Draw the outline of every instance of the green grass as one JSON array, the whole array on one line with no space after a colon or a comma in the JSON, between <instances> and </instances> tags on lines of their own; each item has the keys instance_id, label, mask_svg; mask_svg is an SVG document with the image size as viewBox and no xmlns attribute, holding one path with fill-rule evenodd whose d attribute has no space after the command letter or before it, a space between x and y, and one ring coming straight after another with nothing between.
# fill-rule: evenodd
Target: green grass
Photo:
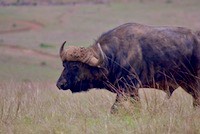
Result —
<instances>
[{"instance_id":1,"label":"green grass","mask_svg":"<svg viewBox=\"0 0 200 134\"><path fill-rule=\"evenodd\" d=\"M150 133L154 134L167 133L200 133L199 125L200 111L192 108L192 97L179 89L175 92L170 100L166 100L164 92L145 90L147 95L141 90L141 107L137 108L140 104L132 105L128 102L123 103L124 107L120 111L119 115L110 115L110 109L115 99L116 95L104 90L93 90L86 93L72 94L68 91L60 91L54 86L62 70L62 65L59 57L53 57L43 54L44 53L49 53L54 55L58 55L60 45L66 40L68 45L88 46L93 44L94 40L103 33L121 24L129 22L137 22L150 25L172 25L185 26L194 29L200 30L200 0L194 0L172 1L172 3L160 2L149 2L144 0L144 3L136 2L113 2L109 4L102 5L94 4L85 4L58 6L44 6L28 7L24 6L18 7L13 6L7 7L0 7L0 31L11 30L28 26L30 24L19 24L13 27L13 24L17 21L36 22L43 25L41 28L12 33L0 34L0 129L0 133L55 133L59 134L64 133L78 133L97 134L124 133L128 134L137 133ZM17 46L20 48L5 47L7 46ZM38 51L44 52L38 54Z\"/></svg>"},{"instance_id":2,"label":"green grass","mask_svg":"<svg viewBox=\"0 0 200 134\"><path fill-rule=\"evenodd\" d=\"M41 48L46 49L53 48L54 46L48 44L42 43L40 45Z\"/></svg>"},{"instance_id":3,"label":"green grass","mask_svg":"<svg viewBox=\"0 0 200 134\"><path fill-rule=\"evenodd\" d=\"M0 73L1 77L0 79L1 81L14 80L19 82L22 81L57 81L57 77L59 77L60 73L60 71L54 69L46 65L42 65L42 61L41 63L35 64L29 64L21 65L16 63L15 65L11 64L12 63L7 63L1 64L1 68L0 66L1 71Z\"/></svg>"},{"instance_id":4,"label":"green grass","mask_svg":"<svg viewBox=\"0 0 200 134\"><path fill-rule=\"evenodd\" d=\"M20 7L0 7L0 18L5 21L4 18L9 22L14 20L35 21L40 23L44 25L44 28L37 30L33 30L22 33L1 35L1 38L6 42L4 43L21 45L26 47L40 50L39 44L42 42L56 46L55 49L49 50L47 51L53 53L57 53L57 50L62 42L66 40L68 44L77 45L87 46L91 45L94 41L99 36L104 32L117 26L124 23L131 22L136 22L143 23L149 25L172 25L185 26L194 29L199 29L200 25L199 8L200 2L196 0L193 0L189 2L185 1L177 3L167 4L163 2L148 2L142 3L138 2L124 3L112 3L109 5L97 5L87 4L71 6L70 5L62 6L44 6L28 7L24 6ZM191 21L185 21L185 19L189 20Z\"/></svg>"},{"instance_id":5,"label":"green grass","mask_svg":"<svg viewBox=\"0 0 200 134\"><path fill-rule=\"evenodd\" d=\"M51 81L56 82L59 76L62 69L61 64L59 57L52 58L44 55L40 55L31 51L26 51L19 49L20 50L7 48L0 46L0 54L1 52L0 61L0 81L6 81L13 80L18 82L23 81Z\"/></svg>"}]
</instances>

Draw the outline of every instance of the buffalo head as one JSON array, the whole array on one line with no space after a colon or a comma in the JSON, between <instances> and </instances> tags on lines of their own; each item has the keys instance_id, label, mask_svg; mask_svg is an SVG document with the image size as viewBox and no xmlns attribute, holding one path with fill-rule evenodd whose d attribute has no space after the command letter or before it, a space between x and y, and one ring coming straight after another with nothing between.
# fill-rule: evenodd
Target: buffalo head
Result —
<instances>
[{"instance_id":1,"label":"buffalo head","mask_svg":"<svg viewBox=\"0 0 200 134\"><path fill-rule=\"evenodd\" d=\"M97 83L101 84L100 80L101 80L103 76L101 66L103 62L104 59L104 55L99 42L96 46L97 49L90 47L87 48L83 47L69 46L65 49L64 50L64 46L66 42L64 42L61 47L60 50L60 57L63 63L64 70L63 71L60 77L57 82L57 87L60 89L65 90L69 89L73 92L87 91L88 89L96 87Z\"/></svg>"}]
</instances>

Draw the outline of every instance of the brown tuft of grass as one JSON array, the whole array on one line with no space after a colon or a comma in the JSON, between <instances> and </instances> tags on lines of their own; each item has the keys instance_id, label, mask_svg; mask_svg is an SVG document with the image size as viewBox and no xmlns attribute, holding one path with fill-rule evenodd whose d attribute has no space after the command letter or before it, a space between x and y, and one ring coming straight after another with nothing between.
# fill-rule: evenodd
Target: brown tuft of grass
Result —
<instances>
[{"instance_id":1,"label":"brown tuft of grass","mask_svg":"<svg viewBox=\"0 0 200 134\"><path fill-rule=\"evenodd\" d=\"M140 134L147 133L200 133L199 123L200 125L200 109L193 109L191 96L184 92L183 90L179 89L175 92L169 100L165 98L165 94L161 91L150 89L140 89L139 92L141 99L141 105L140 109L134 109L134 106L139 104L130 105L128 102L124 102L124 109L120 110L119 114L115 115L110 114L110 109L115 99L115 95L104 90L93 90L86 93L72 94L68 91L58 91L55 86L48 83L34 83L28 82L24 83L6 82L0 84L0 133L92 133L142 133Z\"/></svg>"}]
</instances>

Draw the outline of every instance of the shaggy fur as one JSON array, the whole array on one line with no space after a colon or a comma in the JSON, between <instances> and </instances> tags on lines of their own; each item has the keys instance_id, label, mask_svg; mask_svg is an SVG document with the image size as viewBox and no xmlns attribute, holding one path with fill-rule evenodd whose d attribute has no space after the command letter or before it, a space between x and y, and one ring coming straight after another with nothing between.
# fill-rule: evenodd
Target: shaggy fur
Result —
<instances>
[{"instance_id":1,"label":"shaggy fur","mask_svg":"<svg viewBox=\"0 0 200 134\"><path fill-rule=\"evenodd\" d=\"M138 97L138 88L145 87L151 87L160 89L166 92L170 96L177 87L180 86L187 92L193 96L194 100L194 105L200 105L200 44L199 33L183 27L156 27L133 23L127 23L105 33L100 36L94 44L86 49L92 49L97 55L101 54L97 44L100 43L103 52L105 56L105 58L101 64L101 68L96 67L89 64L85 64L85 62L78 62L72 63L68 60L63 62L65 68L57 83L58 88L66 90L68 88L73 86L79 88L78 92L87 90L81 90L80 88L86 89L95 88L104 88L117 94L116 102L113 106L114 109L123 94L136 98ZM75 71L72 69L74 65L79 69Z\"/></svg>"},{"instance_id":2,"label":"shaggy fur","mask_svg":"<svg viewBox=\"0 0 200 134\"><path fill-rule=\"evenodd\" d=\"M68 46L66 50L61 52L60 56L61 56L62 61L79 61L90 65L91 66L97 66L98 62L98 60L95 56L95 53L93 49L92 51L92 48L77 47L75 46Z\"/></svg>"}]
</instances>

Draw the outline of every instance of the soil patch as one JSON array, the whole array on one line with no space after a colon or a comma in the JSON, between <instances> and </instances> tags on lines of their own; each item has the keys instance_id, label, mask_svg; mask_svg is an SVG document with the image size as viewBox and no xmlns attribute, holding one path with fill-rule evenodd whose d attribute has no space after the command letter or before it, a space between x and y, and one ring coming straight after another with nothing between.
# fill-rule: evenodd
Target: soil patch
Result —
<instances>
[{"instance_id":1,"label":"soil patch","mask_svg":"<svg viewBox=\"0 0 200 134\"><path fill-rule=\"evenodd\" d=\"M7 30L0 30L0 34L5 34L12 33L23 32L33 30L38 30L44 27L45 26L41 23L34 21L26 21L16 20L18 21L13 21L12 23L13 25L11 26L13 27Z\"/></svg>"},{"instance_id":2,"label":"soil patch","mask_svg":"<svg viewBox=\"0 0 200 134\"><path fill-rule=\"evenodd\" d=\"M38 51L39 50L30 49L18 46L10 45L0 45L1 49L2 48L5 53L9 53L9 55L14 55L12 56L18 55L31 56L31 57L33 56L43 58L49 58L53 59L58 58L60 57L57 55L52 54L44 52Z\"/></svg>"}]
</instances>

